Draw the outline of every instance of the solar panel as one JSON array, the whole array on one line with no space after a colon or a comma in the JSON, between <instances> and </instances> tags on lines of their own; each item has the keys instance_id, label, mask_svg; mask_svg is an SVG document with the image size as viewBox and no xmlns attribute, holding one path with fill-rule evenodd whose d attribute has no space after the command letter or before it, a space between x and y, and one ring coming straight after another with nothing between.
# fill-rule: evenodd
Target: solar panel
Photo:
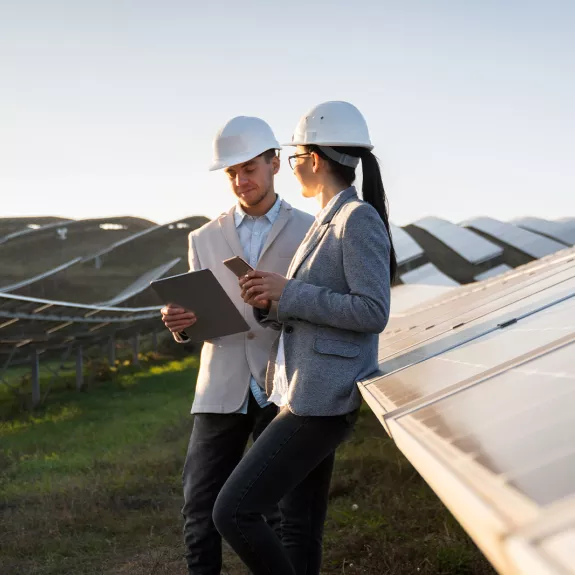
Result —
<instances>
[{"instance_id":1,"label":"solar panel","mask_svg":"<svg viewBox=\"0 0 575 575\"><path fill-rule=\"evenodd\" d=\"M158 279L162 277L172 269L180 260L180 258L176 258L167 262L160 266L148 271L110 300L103 302L94 304L94 305L111 306L116 306L120 304L126 307L126 301L143 292L150 289L150 282Z\"/></svg>"},{"instance_id":2,"label":"solar panel","mask_svg":"<svg viewBox=\"0 0 575 575\"><path fill-rule=\"evenodd\" d=\"M434 265L430 263L427 263L415 269L405 273L400 276L401 281L405 284L420 284L444 286L457 286L460 284L442 272Z\"/></svg>"},{"instance_id":3,"label":"solar panel","mask_svg":"<svg viewBox=\"0 0 575 575\"><path fill-rule=\"evenodd\" d=\"M532 232L510 223L497 220L493 218L485 217L478 217L464 222L463 225L480 231L493 237L508 245L513 247L534 258L540 258L564 249L564 244L555 241L551 239Z\"/></svg>"},{"instance_id":4,"label":"solar panel","mask_svg":"<svg viewBox=\"0 0 575 575\"><path fill-rule=\"evenodd\" d=\"M461 335L459 345L457 336L439 337L435 346L427 346L414 352L412 366L406 359L406 354L398 357L396 361L381 363L382 372L390 371L392 375L384 375L363 383L372 395L377 394L387 411L395 409L461 382L548 344L567 334L575 331L575 296L548 308L525 318L503 329L495 329L468 341L466 335Z\"/></svg>"},{"instance_id":5,"label":"solar panel","mask_svg":"<svg viewBox=\"0 0 575 575\"><path fill-rule=\"evenodd\" d=\"M381 373L359 384L362 394L407 458L441 498L494 565L501 573L575 573L575 296L575 249L551 256L475 286L462 286L402 313L390 321L390 331L380 339Z\"/></svg>"},{"instance_id":6,"label":"solar panel","mask_svg":"<svg viewBox=\"0 0 575 575\"><path fill-rule=\"evenodd\" d=\"M402 228L391 224L390 227L397 258L397 262L399 266L403 265L412 260L424 256L424 251L414 239Z\"/></svg>"},{"instance_id":7,"label":"solar panel","mask_svg":"<svg viewBox=\"0 0 575 575\"><path fill-rule=\"evenodd\" d=\"M520 291L533 290L538 291L563 279L572 277L575 266L575 253L564 253L546 258L486 281L453 289L443 297L428 302L391 319L387 328L380 338L380 344L384 345L393 340L404 338L409 331L411 336L418 331L430 329L439 322L454 318L461 313L470 311L491 301L502 300L502 306L522 296ZM502 298L511 298L506 301Z\"/></svg>"},{"instance_id":8,"label":"solar panel","mask_svg":"<svg viewBox=\"0 0 575 575\"><path fill-rule=\"evenodd\" d=\"M437 297L453 290L453 287L421 284L410 284L408 285L398 285L393 287L393 296L391 299L391 307L390 314L393 316L399 314L424 302L432 300Z\"/></svg>"},{"instance_id":9,"label":"solar panel","mask_svg":"<svg viewBox=\"0 0 575 575\"><path fill-rule=\"evenodd\" d=\"M575 426L572 421L575 405L575 372L572 358L575 351L575 342L515 366L500 374L477 383L405 415L399 415L394 422L398 425L405 425L405 419L413 418L422 426L498 477L502 483L513 488L537 505L543 507L575 494Z\"/></svg>"},{"instance_id":10,"label":"solar panel","mask_svg":"<svg viewBox=\"0 0 575 575\"><path fill-rule=\"evenodd\" d=\"M0 353L12 353L14 348L23 348L32 343L38 344L43 349L59 347L64 343L76 337L98 337L102 333L125 330L134 327L138 328L143 332L147 329L154 328L158 323L158 310L160 306L132 308L81 305L65 302L51 301L0 293Z\"/></svg>"},{"instance_id":11,"label":"solar panel","mask_svg":"<svg viewBox=\"0 0 575 575\"><path fill-rule=\"evenodd\" d=\"M0 292L11 292L21 288L31 283L45 279L50 277L64 270L69 268L82 260L82 257L77 257L61 265L51 269L43 273L33 277L14 284L4 286L0 286Z\"/></svg>"},{"instance_id":12,"label":"solar panel","mask_svg":"<svg viewBox=\"0 0 575 575\"><path fill-rule=\"evenodd\" d=\"M515 224L526 229L531 230L548 237L559 241L569 246L575 245L575 227L571 223L549 221L541 218L528 217L512 220Z\"/></svg>"},{"instance_id":13,"label":"solar panel","mask_svg":"<svg viewBox=\"0 0 575 575\"><path fill-rule=\"evenodd\" d=\"M481 281L500 275L509 271L513 268L505 264L501 264L474 277L476 281Z\"/></svg>"},{"instance_id":14,"label":"solar panel","mask_svg":"<svg viewBox=\"0 0 575 575\"><path fill-rule=\"evenodd\" d=\"M68 225L74 222L74 220L61 219L55 222L48 223L43 225L31 224L23 228L6 235L0 238L0 245L14 239L34 233L38 230L42 230L44 232L50 229L55 229L63 225Z\"/></svg>"},{"instance_id":15,"label":"solar panel","mask_svg":"<svg viewBox=\"0 0 575 575\"><path fill-rule=\"evenodd\" d=\"M430 324L417 326L413 329L381 340L379 348L380 369L388 373L404 367L419 360L418 356L430 357L455 345L474 338L496 329L501 325L535 312L544 307L550 305L571 294L575 288L574 270L572 269L540 282L536 282L491 301L482 302L477 306L461 314L457 307L455 313L446 315L444 319Z\"/></svg>"},{"instance_id":16,"label":"solar panel","mask_svg":"<svg viewBox=\"0 0 575 575\"><path fill-rule=\"evenodd\" d=\"M461 518L469 533L501 572L510 572L509 557L502 558L504 539L520 527L538 521L538 517L548 509L568 504L575 493L575 457L574 426L568 423L575 407L575 378L572 359L575 347L573 342L527 361L500 374L487 378L417 409L386 418L391 432L398 445L419 471L432 485L448 506Z\"/></svg>"},{"instance_id":17,"label":"solar panel","mask_svg":"<svg viewBox=\"0 0 575 575\"><path fill-rule=\"evenodd\" d=\"M414 222L414 225L430 233L455 252L469 262L474 264L478 264L503 254L503 249L491 242L463 227L460 227L448 221L435 217L427 217Z\"/></svg>"}]
</instances>

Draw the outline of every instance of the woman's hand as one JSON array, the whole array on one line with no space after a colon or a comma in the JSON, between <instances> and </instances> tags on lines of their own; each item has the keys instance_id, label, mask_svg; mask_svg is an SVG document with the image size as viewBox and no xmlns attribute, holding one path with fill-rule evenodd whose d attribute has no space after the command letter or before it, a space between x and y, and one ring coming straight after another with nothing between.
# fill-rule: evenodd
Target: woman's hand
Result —
<instances>
[{"instance_id":1,"label":"woman's hand","mask_svg":"<svg viewBox=\"0 0 575 575\"><path fill-rule=\"evenodd\" d=\"M269 305L269 301L279 301L285 287L289 280L280 274L255 270L249 272L240 279L239 283L242 290L242 297L246 303L265 310ZM267 301L266 307L262 307L262 304Z\"/></svg>"},{"instance_id":2,"label":"woman's hand","mask_svg":"<svg viewBox=\"0 0 575 575\"><path fill-rule=\"evenodd\" d=\"M256 295L251 296L247 295L246 290L243 289L243 285L248 281L249 276L246 275L241 277L239 281L240 288L242 289L241 295L245 303L259 309L266 310L270 309L270 301L266 299L258 300L256 299Z\"/></svg>"},{"instance_id":3,"label":"woman's hand","mask_svg":"<svg viewBox=\"0 0 575 575\"><path fill-rule=\"evenodd\" d=\"M242 297L244 300L244 302L253 307L263 310L269 310L270 306L270 301L266 299L262 300L257 300L255 296L251 297L247 296L242 291Z\"/></svg>"}]
</instances>

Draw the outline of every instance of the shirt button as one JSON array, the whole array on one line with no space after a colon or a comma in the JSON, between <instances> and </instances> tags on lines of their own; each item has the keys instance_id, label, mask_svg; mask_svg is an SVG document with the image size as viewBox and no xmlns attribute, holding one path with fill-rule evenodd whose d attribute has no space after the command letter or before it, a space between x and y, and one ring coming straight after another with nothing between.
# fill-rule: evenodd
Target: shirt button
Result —
<instances>
[{"instance_id":1,"label":"shirt button","mask_svg":"<svg viewBox=\"0 0 575 575\"><path fill-rule=\"evenodd\" d=\"M248 332L246 335L247 339L250 340L256 339L254 338L256 337L255 334L253 332Z\"/></svg>"},{"instance_id":2,"label":"shirt button","mask_svg":"<svg viewBox=\"0 0 575 575\"><path fill-rule=\"evenodd\" d=\"M288 325L286 326L285 327L285 331L288 335L289 334L293 333L294 329L293 326L289 325Z\"/></svg>"}]
</instances>

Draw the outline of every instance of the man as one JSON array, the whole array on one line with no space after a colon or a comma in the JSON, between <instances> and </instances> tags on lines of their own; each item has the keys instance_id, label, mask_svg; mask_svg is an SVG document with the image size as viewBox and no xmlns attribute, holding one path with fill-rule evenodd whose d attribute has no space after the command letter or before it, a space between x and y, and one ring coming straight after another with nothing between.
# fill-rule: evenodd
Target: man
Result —
<instances>
[{"instance_id":1,"label":"man","mask_svg":"<svg viewBox=\"0 0 575 575\"><path fill-rule=\"evenodd\" d=\"M224 169L238 203L229 211L189 235L189 261L191 270L210 268L250 325L250 332L219 338L204 343L192 410L195 416L183 473L184 505L182 512L185 520L184 531L189 573L195 575L219 575L222 567L221 538L212 521L213 506L221 488L242 457L251 434L255 440L277 413L275 405L269 403L265 391L265 375L269 354L275 333L261 327L255 320L252 308L243 302L236 276L222 264L223 260L236 256L242 257L254 268L258 267L285 275L294 254L312 223L313 217L292 207L275 194L274 177L280 169L280 160L276 152L280 147L271 129L263 120L252 117L235 117L218 132L214 141L214 161L210 170ZM185 329L196 323L193 311L167 305L162 311L163 321L178 342L186 342Z\"/></svg>"}]
</instances>

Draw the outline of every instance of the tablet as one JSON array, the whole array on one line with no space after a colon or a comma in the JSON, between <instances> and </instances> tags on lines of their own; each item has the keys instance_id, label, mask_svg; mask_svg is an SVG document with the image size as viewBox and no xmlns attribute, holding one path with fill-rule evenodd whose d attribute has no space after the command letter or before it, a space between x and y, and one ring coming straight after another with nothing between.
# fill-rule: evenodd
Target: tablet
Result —
<instances>
[{"instance_id":1,"label":"tablet","mask_svg":"<svg viewBox=\"0 0 575 575\"><path fill-rule=\"evenodd\" d=\"M197 317L196 323L184 331L191 341L198 342L249 331L250 327L242 315L211 271L207 269L160 279L149 283L164 305L171 303L192 311Z\"/></svg>"}]
</instances>

